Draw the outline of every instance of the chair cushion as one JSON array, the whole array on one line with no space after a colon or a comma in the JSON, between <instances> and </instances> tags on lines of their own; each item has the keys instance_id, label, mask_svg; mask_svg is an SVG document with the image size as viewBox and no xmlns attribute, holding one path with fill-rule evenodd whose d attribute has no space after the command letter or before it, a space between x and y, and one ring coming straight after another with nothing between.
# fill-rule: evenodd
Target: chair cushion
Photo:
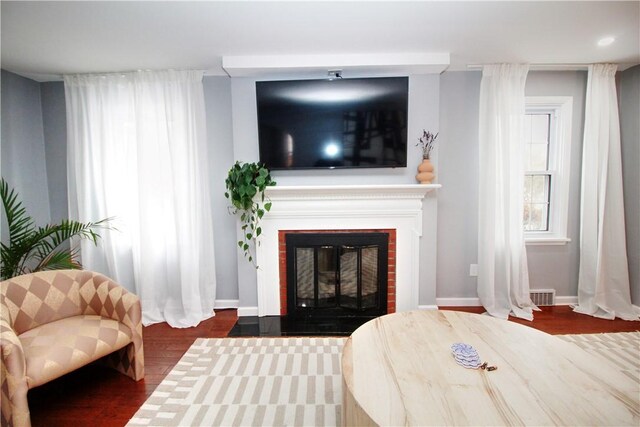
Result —
<instances>
[{"instance_id":1,"label":"chair cushion","mask_svg":"<svg viewBox=\"0 0 640 427\"><path fill-rule=\"evenodd\" d=\"M24 349L26 364L26 372L29 389L50 381L124 347L132 341L132 332L128 327L117 321L94 315L81 315L62 319L36 327L18 336Z\"/></svg>"}]
</instances>

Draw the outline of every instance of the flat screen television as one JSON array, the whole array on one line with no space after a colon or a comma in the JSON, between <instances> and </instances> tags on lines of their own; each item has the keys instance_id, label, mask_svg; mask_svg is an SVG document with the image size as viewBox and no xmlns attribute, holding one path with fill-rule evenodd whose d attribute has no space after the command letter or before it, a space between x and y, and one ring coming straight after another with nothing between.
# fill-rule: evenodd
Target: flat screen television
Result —
<instances>
[{"instance_id":1,"label":"flat screen television","mask_svg":"<svg viewBox=\"0 0 640 427\"><path fill-rule=\"evenodd\" d=\"M408 77L403 77L321 80L271 81L256 82L260 161L272 170L327 168L363 168L406 167L407 153Z\"/></svg>"}]
</instances>

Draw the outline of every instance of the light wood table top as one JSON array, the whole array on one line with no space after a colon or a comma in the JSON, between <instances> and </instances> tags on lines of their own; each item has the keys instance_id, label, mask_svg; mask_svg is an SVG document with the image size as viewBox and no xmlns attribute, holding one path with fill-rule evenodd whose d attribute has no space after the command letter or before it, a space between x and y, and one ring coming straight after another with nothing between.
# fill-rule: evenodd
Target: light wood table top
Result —
<instances>
[{"instance_id":1,"label":"light wood table top","mask_svg":"<svg viewBox=\"0 0 640 427\"><path fill-rule=\"evenodd\" d=\"M423 426L428 425L623 425L640 426L640 386L605 360L561 339L529 327L483 315L449 311L412 311L383 316L365 324L355 331L345 345L342 361L343 377L343 425ZM477 351L481 360L498 367L496 371L464 368L455 362L450 346L457 342L470 343Z\"/></svg>"}]
</instances>

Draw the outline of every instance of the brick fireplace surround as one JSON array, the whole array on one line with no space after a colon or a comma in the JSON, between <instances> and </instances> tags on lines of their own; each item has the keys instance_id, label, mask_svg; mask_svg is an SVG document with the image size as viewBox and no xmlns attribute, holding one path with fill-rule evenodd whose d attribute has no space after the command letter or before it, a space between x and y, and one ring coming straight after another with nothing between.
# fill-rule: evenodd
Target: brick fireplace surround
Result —
<instances>
[{"instance_id":1,"label":"brick fireplace surround","mask_svg":"<svg viewBox=\"0 0 640 427\"><path fill-rule=\"evenodd\" d=\"M271 210L262 219L262 231L256 251L256 258L260 267L257 271L258 316L280 315L286 311L286 298L280 289L286 281L285 266L281 257L283 232L338 232L370 230L392 230L395 235L394 257L391 261L389 277L395 279L389 301L395 300L394 312L418 309L421 288L427 297L432 295L435 302L435 254L427 253L422 258L420 240L423 233L423 199L425 208L431 217L427 222L429 241L429 252L435 248L435 222L437 213L435 195L424 200L428 193L441 186L437 184L427 185L409 184L405 185L343 185L321 186L279 186L267 188L266 195L273 203ZM428 280L420 286L421 268L427 273Z\"/></svg>"},{"instance_id":2,"label":"brick fireplace surround","mask_svg":"<svg viewBox=\"0 0 640 427\"><path fill-rule=\"evenodd\" d=\"M358 229L350 230L340 229L338 230L278 230L279 261L280 295L280 314L284 315L288 314L287 307L287 273L286 246L285 235L293 233L386 233L389 235L388 257L387 262L388 267L387 290L387 314L395 313L396 309L396 298L395 289L396 283L395 279L396 275L396 229Z\"/></svg>"}]
</instances>

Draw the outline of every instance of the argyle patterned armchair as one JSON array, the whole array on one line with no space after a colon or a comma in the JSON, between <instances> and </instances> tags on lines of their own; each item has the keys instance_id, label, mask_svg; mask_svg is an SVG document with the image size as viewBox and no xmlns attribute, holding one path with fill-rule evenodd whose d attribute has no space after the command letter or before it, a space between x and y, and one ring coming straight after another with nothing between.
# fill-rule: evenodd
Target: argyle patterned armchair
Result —
<instances>
[{"instance_id":1,"label":"argyle patterned armchair","mask_svg":"<svg viewBox=\"0 0 640 427\"><path fill-rule=\"evenodd\" d=\"M27 400L28 390L52 380L98 359L137 381L144 377L144 362L140 303L138 297L105 276L94 272L78 270L58 270L34 273L16 277L0 283L1 410L2 426L30 426L30 418Z\"/></svg>"}]
</instances>

